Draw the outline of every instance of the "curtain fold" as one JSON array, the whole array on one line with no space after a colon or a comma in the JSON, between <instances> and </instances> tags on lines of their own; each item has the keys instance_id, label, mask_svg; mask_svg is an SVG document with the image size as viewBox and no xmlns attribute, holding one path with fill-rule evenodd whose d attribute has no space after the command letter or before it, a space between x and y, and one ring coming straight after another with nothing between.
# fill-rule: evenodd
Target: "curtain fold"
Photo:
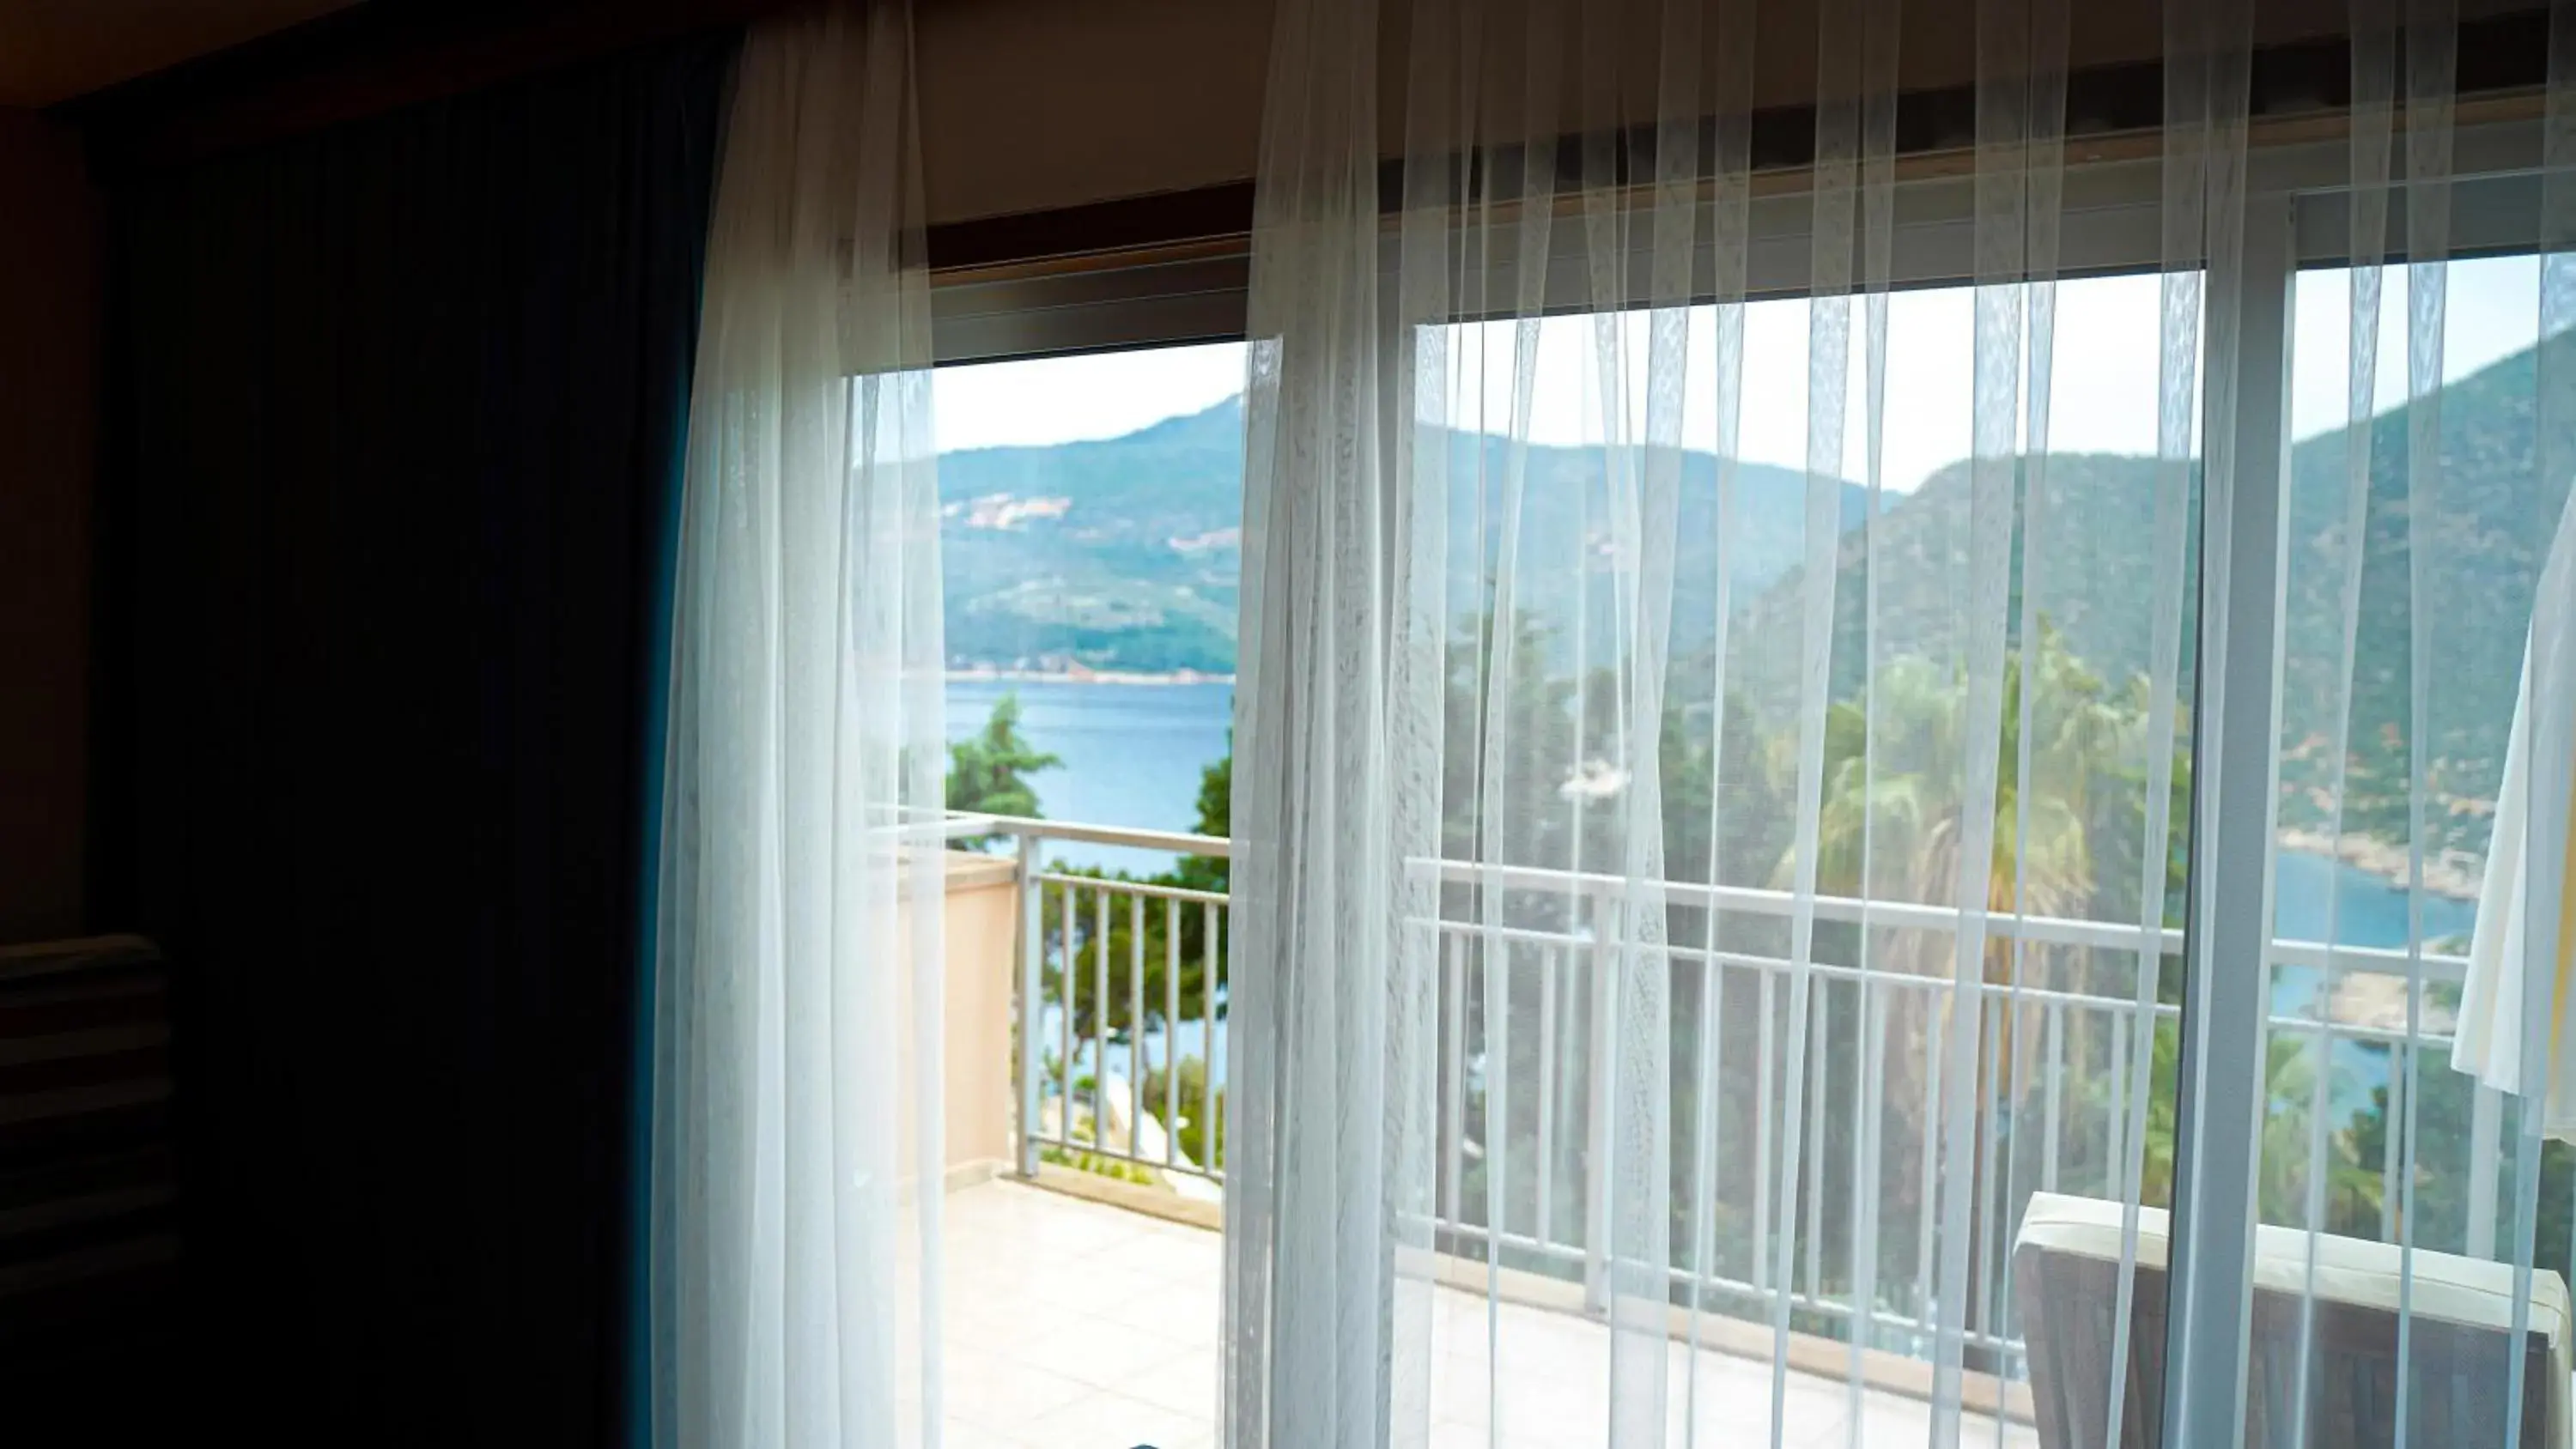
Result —
<instances>
[{"instance_id":1,"label":"curtain fold","mask_svg":"<svg viewBox=\"0 0 2576 1449\"><path fill-rule=\"evenodd\" d=\"M2069 6L2062 0L1979 0L1970 173L1905 189L1968 240L1900 239L1896 147L1904 11L1895 0L1827 0L1808 34L1761 35L1751 2L1284 3L1277 14L1253 247L1238 788L1225 1431L1231 1445L2038 1441L2015 1233L2035 1193L2085 1191L2115 1203L2104 1325L2161 1321L2163 1273L2140 1222L2170 1194L2173 1013L2193 675L2193 540L2200 526L2203 270L2224 265L2244 206L2247 43L2234 7L2179 5L2173 127L2126 276L2063 284ZM1813 57L1812 165L1796 185L1757 187L1750 164L1762 54ZM2117 1386L2086 1400L2080 1443L2135 1434ZM2071 307L2089 350L2125 350L2113 381L2060 343ZM1583 1332L1524 1309L1579 1302Z\"/></svg>"},{"instance_id":2,"label":"curtain fold","mask_svg":"<svg viewBox=\"0 0 2576 1449\"><path fill-rule=\"evenodd\" d=\"M690 424L674 609L656 989L651 1268L654 1443L674 1446L938 1443L942 869L942 653L928 313L909 4L873 0L811 9L754 28L739 59L716 188Z\"/></svg>"},{"instance_id":3,"label":"curtain fold","mask_svg":"<svg viewBox=\"0 0 2576 1449\"><path fill-rule=\"evenodd\" d=\"M699 36L120 181L114 199L110 381L99 509L99 925L152 934L174 961L171 1101L100 1105L170 1119L182 1148L181 1266L190 1307L167 1370L122 1363L116 1405L83 1426L99 1442L122 1442L125 1410L182 1424L253 1425L280 1441L617 1444L629 1419L626 1296L636 1159L620 1126L636 1102L642 851L654 575L679 465L728 36Z\"/></svg>"}]
</instances>

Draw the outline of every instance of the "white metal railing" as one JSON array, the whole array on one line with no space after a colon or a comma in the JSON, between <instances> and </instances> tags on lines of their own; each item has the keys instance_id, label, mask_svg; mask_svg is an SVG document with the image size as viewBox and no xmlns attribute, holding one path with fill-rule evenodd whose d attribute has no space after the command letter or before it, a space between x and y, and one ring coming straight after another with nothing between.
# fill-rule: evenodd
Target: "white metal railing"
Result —
<instances>
[{"instance_id":1,"label":"white metal railing","mask_svg":"<svg viewBox=\"0 0 2576 1449\"><path fill-rule=\"evenodd\" d=\"M1045 867L1041 854L1048 843L1085 843L1222 858L1229 850L1224 838L993 817L990 833L1014 835L1018 862L1020 945L1015 1017L1019 1171L1033 1178L1045 1153L1113 1159L1150 1171L1222 1181L1221 1166L1182 1149L1181 1062L1194 1026L1206 1113L1201 1154L1213 1159L1223 1136L1221 1030L1216 1017L1223 997L1228 917L1225 895L1160 883L1116 880ZM1185 966L1199 970L1196 1023L1186 1020L1181 982ZM1159 999L1148 1002L1149 966L1162 966ZM1185 953L1186 916L1196 914L1200 940ZM1160 1065L1161 1101L1148 1101L1151 1072ZM1113 965L1123 965L1123 1000L1112 994ZM1150 961L1152 925L1160 925L1160 962ZM1124 962L1118 961L1118 925L1126 926ZM1150 1114L1159 1148L1144 1141ZM1077 1122L1077 1108L1088 1112L1088 1125ZM1051 1131L1045 1109L1057 1107Z\"/></svg>"},{"instance_id":2,"label":"white metal railing","mask_svg":"<svg viewBox=\"0 0 2576 1449\"><path fill-rule=\"evenodd\" d=\"M1626 953L1615 943L1623 877L1454 861L1414 861L1458 894L1520 894L1550 907L1504 924L1446 917L1421 922L1437 970L1441 1081L1436 1224L1452 1250L1482 1257L1490 1234L1519 1266L1582 1277L1597 1300L1606 1272L1607 1153L1589 1149L1609 1136L1610 1003ZM1074 842L1224 859L1227 840L1185 834L989 816L976 829L1016 839L1021 937L1016 1021L1020 1172L1033 1176L1047 1151L1108 1159L1175 1177L1222 1182L1224 1002L1232 936L1226 895L1167 884L1111 879L1046 866L1047 845ZM1784 1294L1794 1312L1851 1327L1854 1262L1831 1272L1827 1254L1854 1241L1880 1265L1901 1232L1915 1243L1906 1281L1877 1280L1865 1315L1874 1347L1929 1353L1939 1317L1933 1297L1934 1151L1918 1150L1911 1222L1884 1222L1882 1192L1856 1193L1859 1220L1830 1245L1822 1223L1827 1150L1802 1152L1803 1190L1783 1195L1775 1170L1787 1047L1774 1010L1793 977L1842 990L1836 1009L1870 1047L1850 1061L1826 1051L1832 1011L1811 1009L1802 1139L1821 1147L1839 1114L1852 1182L1884 1184L1889 1101L1864 1094L1866 1061L1883 1060L1888 1025L1910 1001L1926 1064L1938 1062L1962 994L1953 977L1722 947L1705 938L1656 946L1654 957L1698 976L1696 1102L1716 1105L1726 1091L1729 1036L1720 1011L1756 1010L1750 1143L1698 1140L1712 1165L1698 1192L1674 1196L1693 1221L1670 1271L1678 1292L1763 1315ZM2038 1122L1983 1133L1975 1293L1968 1340L2009 1375L2021 1358L2008 1282L2011 1224L2028 1189L2121 1195L2111 1166L2129 1161L2135 1056L2178 1027L2179 1007L2136 985L2182 951L2181 931L2129 923L1991 913L1988 940L2127 965L2114 989L2088 988L1979 980L1968 987L1989 1042L1979 1089L1989 1115L2036 1100ZM2387 1115L2398 1114L2405 1051L2449 1046L2449 1036L2333 1019L2335 984L2360 972L2406 978L2408 951L2275 940L2265 966L2314 970L2313 1011L2270 1015L2273 1033L2325 1042L2359 1042L2388 1049ZM1830 896L1814 899L1815 919L1883 932L1956 933L1955 908ZM1667 906L1736 921L1789 920L1798 904L1788 892L1668 881L1660 889ZM2468 1251L2491 1256L2498 1111L2493 1092L2477 1091ZM1179 1146L1181 1060L1204 1063L1205 1162ZM1470 1044L1471 975L1498 969L1507 1010ZM2467 963L2457 955L2413 955L2419 984L2459 983ZM1471 1163L1502 1181L1500 1223L1487 1222L1485 1194L1469 1191ZM1802 1214L1786 1279L1776 1271L1782 1204ZM1749 1211L1730 1255L1708 1218L1739 1203ZM1926 1068L1921 1123L1940 1122L1941 1072ZM1528 1083L1518 1081L1508 1037L1534 1030ZM2066 1149L2090 1140L2096 1177L2078 1175ZM2399 1196L2391 1183L2382 1191L2383 1236ZM1560 1197L1564 1171L1581 1173L1580 1191ZM1508 1157L1525 1147L1534 1160L1516 1174ZM2078 1072L2096 1046L2105 1060Z\"/></svg>"}]
</instances>

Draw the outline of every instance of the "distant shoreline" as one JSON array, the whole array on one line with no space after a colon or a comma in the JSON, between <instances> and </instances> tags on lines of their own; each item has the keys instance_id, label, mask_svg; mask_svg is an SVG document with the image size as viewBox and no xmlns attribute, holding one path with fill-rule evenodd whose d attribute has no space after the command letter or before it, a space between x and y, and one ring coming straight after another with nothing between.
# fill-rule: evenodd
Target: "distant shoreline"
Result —
<instances>
[{"instance_id":1,"label":"distant shoreline","mask_svg":"<svg viewBox=\"0 0 2576 1449\"><path fill-rule=\"evenodd\" d=\"M1183 670L1155 672L1102 670L1058 671L1015 669L950 669L944 675L948 682L1015 682L1101 684L1144 687L1213 684L1233 686L1236 675Z\"/></svg>"},{"instance_id":2,"label":"distant shoreline","mask_svg":"<svg viewBox=\"0 0 2576 1449\"><path fill-rule=\"evenodd\" d=\"M2278 832L2277 843L2281 849L2341 862L2385 882L2390 890L2406 890L2413 869L2408 848L2358 835L2343 835L2338 850L2336 841L2322 832L2285 827ZM2455 851L2424 859L2422 883L2427 893L2463 901L2476 901L2482 890L2484 862Z\"/></svg>"}]
</instances>

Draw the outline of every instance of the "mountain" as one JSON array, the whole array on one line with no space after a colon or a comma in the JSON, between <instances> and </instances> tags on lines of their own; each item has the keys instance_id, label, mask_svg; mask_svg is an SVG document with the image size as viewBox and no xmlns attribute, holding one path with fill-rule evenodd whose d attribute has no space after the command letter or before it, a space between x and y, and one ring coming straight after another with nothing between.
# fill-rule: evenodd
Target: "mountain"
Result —
<instances>
[{"instance_id":1,"label":"mountain","mask_svg":"<svg viewBox=\"0 0 2576 1449\"><path fill-rule=\"evenodd\" d=\"M2019 535L2007 588L2007 630L2017 629L2024 585L2035 576L2045 622L2061 632L2070 651L2115 681L2146 670L2152 646L2156 459L2129 455L2050 454L2044 476L2049 504L2027 566ZM1875 534L1880 566L1876 644L1880 661L1914 654L1947 661L1961 658L1970 594L1970 465L1960 461L1943 468L1888 510ZM1768 732L1787 729L1799 708L1798 660L1805 608L1802 568L1795 568L1744 608L1730 637L1728 684ZM1866 538L1856 530L1846 532L1838 547L1831 696L1855 697L1868 666ZM1707 659L1690 661L1696 688L1706 690ZM2197 563L2187 528L2185 579ZM2186 623L2184 667L2188 669L2190 630Z\"/></svg>"},{"instance_id":2,"label":"mountain","mask_svg":"<svg viewBox=\"0 0 2576 1449\"><path fill-rule=\"evenodd\" d=\"M2501 775L2533 599L2567 483L2546 486L2534 476L2541 453L2534 398L2540 349L2527 349L2446 386L2438 393L2438 483L2423 500L2423 595L2429 626L2427 749L2434 789L2426 851L2485 849L2487 808ZM2403 841L2407 833L2410 622L2408 601L2409 435L2414 404L2385 412L2369 423L2371 497L2365 527L2352 723L2351 827L2382 840ZM2315 824L2327 775L2330 711L2340 665L2345 471L2358 434L2347 428L2302 443L2293 452L2285 680L2284 823ZM2548 342L2552 370L2576 363L2576 337ZM2572 439L2560 436L2547 451L2566 459Z\"/></svg>"},{"instance_id":3,"label":"mountain","mask_svg":"<svg viewBox=\"0 0 2576 1449\"><path fill-rule=\"evenodd\" d=\"M1240 397L1106 441L958 451L940 459L949 655L958 664L1037 667L1071 662L1099 670L1233 670L1240 552L1243 423ZM1525 450L1520 607L1556 625L1560 648L1577 601L1573 572L1546 559L1552 549L1590 557L1594 577L1608 568L1602 452L1534 444ZM1777 578L1799 559L1803 539L1804 473L1764 465L1740 465L1737 578L1747 593ZM1705 646L1714 631L1716 458L1684 455L1675 618L1682 647ZM1452 555L1460 560L1462 615L1478 607L1468 587L1478 525L1475 471L1482 463L1487 547L1498 547L1503 483L1513 450L1505 440L1484 435L1481 446L1453 447ZM1844 526L1860 518L1866 491L1838 481Z\"/></svg>"},{"instance_id":4,"label":"mountain","mask_svg":"<svg viewBox=\"0 0 2576 1449\"><path fill-rule=\"evenodd\" d=\"M1238 399L1162 422L1122 437L1039 447L981 449L944 454L939 461L948 653L957 664L1034 665L1045 659L1071 660L1100 669L1232 671L1240 552L1242 424Z\"/></svg>"},{"instance_id":5,"label":"mountain","mask_svg":"<svg viewBox=\"0 0 2576 1449\"><path fill-rule=\"evenodd\" d=\"M951 453L941 458L950 655L963 664L1060 664L1147 671L1233 669L1240 548L1241 404L1235 399L1107 441ZM2446 386L2438 396L2438 496L2429 500L2423 590L2431 622L2428 853L2481 851L2518 683L2526 620L2552 528L2534 480L2536 350L2526 350ZM2009 582L2009 616L2017 627L2024 584L2037 589L2041 614L2095 674L2120 687L2148 672L2157 461L2129 455L2051 454L2046 465L2051 510ZM2370 419L2371 478L2351 723L2350 830L2388 842L2406 838L2409 753L2408 445L2418 402ZM2283 824L2310 829L2324 822L2340 661L2345 461L2361 433L2344 428L2302 441L2292 449L2283 691ZM1767 733L1783 729L1796 712L1805 474L1749 463L1738 468L1737 605L1730 628L1729 688ZM1959 659L1968 583L1969 465L1960 462L1888 502L1879 527L1878 644L1881 655ZM1526 452L1519 604L1549 630L1559 668L1570 668L1580 580L1602 580L1611 567L1601 451L1532 445ZM1673 652L1677 698L1705 694L1716 615L1715 458L1686 454L1678 525ZM1454 447L1451 532L1461 618L1486 606L1472 588L1479 535L1496 548L1509 444L1486 436L1480 446ZM1842 497L1832 692L1850 698L1863 675L1863 489L1838 483ZM2196 529L2189 529L2184 578L2196 576ZM2184 619L2182 668L2188 682L2193 621ZM2576 337L2549 343L2576 366ZM2558 456L2576 456L2574 437L2557 439Z\"/></svg>"},{"instance_id":6,"label":"mountain","mask_svg":"<svg viewBox=\"0 0 2576 1449\"><path fill-rule=\"evenodd\" d=\"M2427 746L2434 783L2426 852L2481 852L2514 704L2527 621L2551 532L2534 479L2536 350L2525 350L2446 386L2438 396L2438 493L2427 506L2423 593L2432 630ZM2131 456L2051 455L2046 468L2052 512L2029 556L2043 615L2096 674L2117 685L2148 671L2157 461ZM2418 404L2399 405L2367 422L2371 466L2352 713L2347 829L2388 842L2406 839L2409 764L2409 434ZM2283 825L2320 827L2330 802L2332 716L2339 689L2347 459L2360 433L2347 427L2298 442L2291 452L2283 690ZM1967 570L1968 465L1955 463L1887 513L1880 528L1879 645L1883 657L1908 653L1959 659ZM1794 641L1803 605L1795 568L1747 606L1734 631L1728 678L1757 718L1777 729L1796 709ZM1834 692L1848 698L1863 668L1860 601L1866 577L1859 534L1845 536L1838 559ZM2011 618L2018 620L2025 569L2011 578ZM2193 625L2185 615L2185 671Z\"/></svg>"}]
</instances>

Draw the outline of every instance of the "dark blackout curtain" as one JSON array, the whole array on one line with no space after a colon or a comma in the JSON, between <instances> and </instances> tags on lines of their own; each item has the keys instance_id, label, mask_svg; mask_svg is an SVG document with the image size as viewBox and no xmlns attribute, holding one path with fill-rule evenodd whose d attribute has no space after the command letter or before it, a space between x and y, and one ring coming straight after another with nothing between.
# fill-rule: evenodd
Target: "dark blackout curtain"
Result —
<instances>
[{"instance_id":1,"label":"dark blackout curtain","mask_svg":"<svg viewBox=\"0 0 2576 1449\"><path fill-rule=\"evenodd\" d=\"M182 1384L194 1428L238 1427L262 1442L588 1445L621 1441L629 1408L638 1024L666 558L678 480L727 39L701 39L607 60L123 182L116 199L109 468L102 504L99 926L153 935L175 963L185 1280L191 1305Z\"/></svg>"}]
</instances>

